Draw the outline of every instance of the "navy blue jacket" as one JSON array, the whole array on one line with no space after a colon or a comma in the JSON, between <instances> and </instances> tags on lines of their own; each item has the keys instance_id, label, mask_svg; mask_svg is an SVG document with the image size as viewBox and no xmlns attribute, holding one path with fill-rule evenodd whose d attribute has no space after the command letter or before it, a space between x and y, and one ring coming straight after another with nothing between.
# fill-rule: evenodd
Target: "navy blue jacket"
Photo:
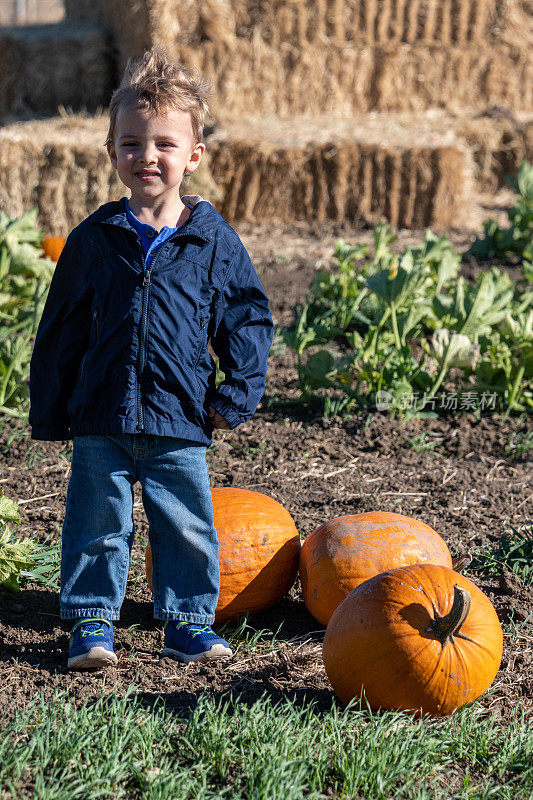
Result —
<instances>
[{"instance_id":1,"label":"navy blue jacket","mask_svg":"<svg viewBox=\"0 0 533 800\"><path fill-rule=\"evenodd\" d=\"M268 300L240 238L207 200L189 195L182 200L193 209L188 220L162 244L147 272L140 238L126 218L126 199L103 205L71 232L56 267L34 345L30 374L30 422L33 440L64 440L74 436L142 432L155 435L178 437L209 445L212 432L207 410L211 404L233 428L253 415L264 391L267 358L272 338L272 323ZM210 341L226 379L215 387L215 364L207 347Z\"/></svg>"}]
</instances>

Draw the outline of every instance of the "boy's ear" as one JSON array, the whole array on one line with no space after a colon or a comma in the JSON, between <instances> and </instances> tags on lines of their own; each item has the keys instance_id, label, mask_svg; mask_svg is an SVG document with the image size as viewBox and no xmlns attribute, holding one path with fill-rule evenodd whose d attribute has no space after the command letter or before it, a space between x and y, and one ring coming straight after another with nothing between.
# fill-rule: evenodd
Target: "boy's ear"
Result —
<instances>
[{"instance_id":1,"label":"boy's ear","mask_svg":"<svg viewBox=\"0 0 533 800\"><path fill-rule=\"evenodd\" d=\"M108 154L113 167L116 169L117 167L117 157L115 148L113 142L108 142L106 145Z\"/></svg>"},{"instance_id":2,"label":"boy's ear","mask_svg":"<svg viewBox=\"0 0 533 800\"><path fill-rule=\"evenodd\" d=\"M206 148L204 143L197 143L192 151L188 162L186 166L186 172L190 174L190 173L194 172L199 165L201 161Z\"/></svg>"}]
</instances>

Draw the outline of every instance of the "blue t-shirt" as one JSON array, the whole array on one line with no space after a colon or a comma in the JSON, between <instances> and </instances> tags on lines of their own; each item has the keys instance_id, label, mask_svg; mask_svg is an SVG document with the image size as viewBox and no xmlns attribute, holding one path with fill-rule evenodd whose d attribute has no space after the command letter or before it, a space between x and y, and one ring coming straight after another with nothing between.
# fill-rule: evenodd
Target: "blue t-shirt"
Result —
<instances>
[{"instance_id":1,"label":"blue t-shirt","mask_svg":"<svg viewBox=\"0 0 533 800\"><path fill-rule=\"evenodd\" d=\"M128 203L126 203L126 211L128 220L138 233L140 237L145 256L145 268L150 268L157 251L164 242L179 229L180 226L174 227L170 227L164 226L159 232L153 227L140 221L133 213L130 208Z\"/></svg>"}]
</instances>

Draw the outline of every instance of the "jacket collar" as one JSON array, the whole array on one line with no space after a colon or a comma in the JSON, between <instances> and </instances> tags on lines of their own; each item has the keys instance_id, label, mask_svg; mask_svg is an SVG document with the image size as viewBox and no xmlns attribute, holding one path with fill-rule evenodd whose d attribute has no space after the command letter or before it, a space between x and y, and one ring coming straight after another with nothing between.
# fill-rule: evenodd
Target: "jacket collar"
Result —
<instances>
[{"instance_id":1,"label":"jacket collar","mask_svg":"<svg viewBox=\"0 0 533 800\"><path fill-rule=\"evenodd\" d=\"M192 209L188 220L173 234L171 238L182 236L193 236L208 242L212 242L214 238L214 228L216 227L218 214L212 204L199 195L182 195L182 201ZM126 208L127 199L123 197L118 201L107 203L96 212L93 218L94 223L115 225L136 232L127 217Z\"/></svg>"}]
</instances>

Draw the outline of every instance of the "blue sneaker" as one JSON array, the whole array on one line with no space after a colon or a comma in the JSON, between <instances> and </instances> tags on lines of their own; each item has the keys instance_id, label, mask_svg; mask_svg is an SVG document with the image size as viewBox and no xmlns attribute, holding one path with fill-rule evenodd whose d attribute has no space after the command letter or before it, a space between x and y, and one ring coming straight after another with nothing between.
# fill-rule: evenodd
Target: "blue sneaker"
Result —
<instances>
[{"instance_id":1,"label":"blue sneaker","mask_svg":"<svg viewBox=\"0 0 533 800\"><path fill-rule=\"evenodd\" d=\"M165 633L163 655L173 658L185 663L200 660L204 661L231 656L232 652L227 641L218 636L209 625L202 625L170 620L165 623Z\"/></svg>"},{"instance_id":2,"label":"blue sneaker","mask_svg":"<svg viewBox=\"0 0 533 800\"><path fill-rule=\"evenodd\" d=\"M75 670L82 669L93 669L117 664L118 659L113 650L113 626L111 621L101 618L84 618L76 622L71 630L67 668Z\"/></svg>"}]
</instances>

